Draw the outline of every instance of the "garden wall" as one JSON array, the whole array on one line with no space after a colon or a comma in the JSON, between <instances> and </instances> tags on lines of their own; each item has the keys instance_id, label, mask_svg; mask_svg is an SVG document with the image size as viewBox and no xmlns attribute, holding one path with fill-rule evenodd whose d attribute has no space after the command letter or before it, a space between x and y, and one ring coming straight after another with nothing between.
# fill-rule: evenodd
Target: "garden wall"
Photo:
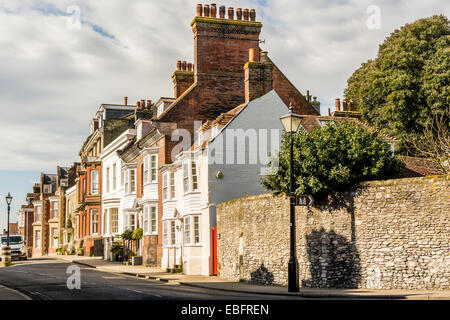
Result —
<instances>
[{"instance_id":1,"label":"garden wall","mask_svg":"<svg viewBox=\"0 0 450 320\"><path fill-rule=\"evenodd\" d=\"M364 183L362 188L340 194L338 199L328 199L309 207L296 207L297 256L299 265L300 287L368 288L375 289L439 289L450 288L450 184L448 176L434 177L399 179ZM241 280L259 283L287 285L287 268L289 257L289 200L284 196L264 195L243 198L220 204L217 209L218 247L218 271L220 277L236 281Z\"/></svg>"}]
</instances>

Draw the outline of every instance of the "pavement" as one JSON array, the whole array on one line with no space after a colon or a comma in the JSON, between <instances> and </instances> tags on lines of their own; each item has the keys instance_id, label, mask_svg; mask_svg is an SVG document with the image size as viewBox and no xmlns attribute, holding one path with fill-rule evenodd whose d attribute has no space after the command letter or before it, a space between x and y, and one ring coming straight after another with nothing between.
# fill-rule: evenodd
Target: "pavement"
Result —
<instances>
[{"instance_id":1,"label":"pavement","mask_svg":"<svg viewBox=\"0 0 450 320\"><path fill-rule=\"evenodd\" d=\"M259 294L275 296L298 296L306 298L369 299L397 299L420 300L450 300L450 290L389 290L367 289L332 289L300 288L299 293L293 293L287 292L287 288L282 286L268 285L260 285L243 282L238 282L222 279L216 276L197 276L165 272L157 267L133 266L126 266L119 262L110 262L97 257L96 258L90 257L65 255L53 256L53 258L94 268L100 271L126 275L169 283L201 288L233 292Z\"/></svg>"},{"instance_id":2,"label":"pavement","mask_svg":"<svg viewBox=\"0 0 450 320\"><path fill-rule=\"evenodd\" d=\"M0 300L31 300L31 298L25 295L20 292L6 287L2 285L0 285Z\"/></svg>"}]
</instances>

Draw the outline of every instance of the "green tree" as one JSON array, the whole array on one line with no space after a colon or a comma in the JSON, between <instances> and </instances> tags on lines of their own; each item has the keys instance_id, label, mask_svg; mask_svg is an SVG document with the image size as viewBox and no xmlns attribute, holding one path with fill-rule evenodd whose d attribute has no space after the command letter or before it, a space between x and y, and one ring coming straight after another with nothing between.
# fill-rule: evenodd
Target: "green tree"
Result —
<instances>
[{"instance_id":1,"label":"green tree","mask_svg":"<svg viewBox=\"0 0 450 320\"><path fill-rule=\"evenodd\" d=\"M448 17L441 15L436 15L429 18L421 19L397 29L380 45L377 57L373 60L369 60L356 70L348 80L348 84L344 94L348 100L353 99L356 103L365 121L384 132L398 137L402 142L401 146L406 146L411 134L420 133L434 116L442 114L450 102L450 31Z\"/></svg>"},{"instance_id":2,"label":"green tree","mask_svg":"<svg viewBox=\"0 0 450 320\"><path fill-rule=\"evenodd\" d=\"M335 124L329 123L324 127L316 128L308 133L302 129L294 137L294 162L295 194L299 195L304 194L322 195L337 191L342 190L363 181L398 177L404 164L393 156L390 145L373 129L362 128L357 122L350 120L345 120ZM270 164L271 170L261 181L263 186L269 190L289 193L290 177L290 141L289 134L284 134L282 142L282 148L278 158L278 169L273 165L277 162L272 160Z\"/></svg>"}]
</instances>

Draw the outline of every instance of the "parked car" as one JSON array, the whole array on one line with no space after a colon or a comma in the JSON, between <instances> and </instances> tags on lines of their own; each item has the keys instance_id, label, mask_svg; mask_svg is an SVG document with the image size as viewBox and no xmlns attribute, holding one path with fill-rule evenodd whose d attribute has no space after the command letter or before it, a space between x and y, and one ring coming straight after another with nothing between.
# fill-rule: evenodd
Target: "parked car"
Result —
<instances>
[{"instance_id":1,"label":"parked car","mask_svg":"<svg viewBox=\"0 0 450 320\"><path fill-rule=\"evenodd\" d=\"M26 243L23 239L23 235L12 235L8 238L10 238L11 258L12 259L16 258L20 260L27 260L27 252ZM1 239L2 246L6 246L7 244L7 236L2 236ZM0 254L2 249L0 247ZM0 261L1 259L1 254L0 256Z\"/></svg>"}]
</instances>

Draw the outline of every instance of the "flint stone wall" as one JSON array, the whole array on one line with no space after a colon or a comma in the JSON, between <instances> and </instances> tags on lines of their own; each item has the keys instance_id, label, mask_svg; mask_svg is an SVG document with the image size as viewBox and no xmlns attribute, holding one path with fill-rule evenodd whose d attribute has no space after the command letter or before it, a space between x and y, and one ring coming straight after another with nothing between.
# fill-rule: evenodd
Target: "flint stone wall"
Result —
<instances>
[{"instance_id":1,"label":"flint stone wall","mask_svg":"<svg viewBox=\"0 0 450 320\"><path fill-rule=\"evenodd\" d=\"M339 199L328 199L311 207L296 207L296 243L300 287L368 288L373 289L450 289L450 184L448 176L434 177L399 179L364 183L362 188L340 194ZM287 267L289 259L289 198L265 194L242 198L217 205L218 257L218 275L225 279L247 281L264 284L287 285Z\"/></svg>"}]
</instances>

